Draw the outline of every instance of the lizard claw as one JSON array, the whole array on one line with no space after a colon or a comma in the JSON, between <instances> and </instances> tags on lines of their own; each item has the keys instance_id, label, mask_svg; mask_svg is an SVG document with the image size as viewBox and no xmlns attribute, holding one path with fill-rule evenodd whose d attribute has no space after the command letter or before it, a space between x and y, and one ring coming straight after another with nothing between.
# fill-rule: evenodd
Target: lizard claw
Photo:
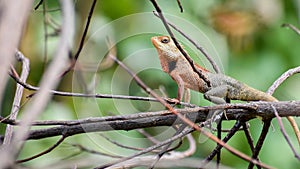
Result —
<instances>
[{"instance_id":1,"label":"lizard claw","mask_svg":"<svg viewBox=\"0 0 300 169\"><path fill-rule=\"evenodd\" d=\"M168 102L172 104L174 104L175 107L177 105L181 103L180 102L177 98L174 98L172 99L168 98L167 101Z\"/></svg>"}]
</instances>

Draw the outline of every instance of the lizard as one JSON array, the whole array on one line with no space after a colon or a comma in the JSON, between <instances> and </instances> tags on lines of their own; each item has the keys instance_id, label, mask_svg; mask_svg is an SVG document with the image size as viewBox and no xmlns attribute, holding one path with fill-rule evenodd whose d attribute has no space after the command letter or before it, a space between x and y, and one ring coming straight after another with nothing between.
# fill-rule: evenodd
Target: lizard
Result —
<instances>
[{"instance_id":1,"label":"lizard","mask_svg":"<svg viewBox=\"0 0 300 169\"><path fill-rule=\"evenodd\" d=\"M174 100L180 101L182 100L184 91L191 89L192 90L197 91L204 94L204 98L216 104L224 104L226 103L225 99L247 101L262 101L277 102L278 100L273 96L261 91L251 87L239 81L224 74L220 73L214 73L196 64L193 65L207 78L211 85L209 85L194 71L191 65L176 46L172 39L168 36L157 36L150 38L153 44L157 51L161 66L163 71L170 75L175 82L177 83L178 87L177 98ZM299 128L296 122L292 116L288 116L287 118L293 128L299 144L300 146L300 133Z\"/></svg>"}]
</instances>

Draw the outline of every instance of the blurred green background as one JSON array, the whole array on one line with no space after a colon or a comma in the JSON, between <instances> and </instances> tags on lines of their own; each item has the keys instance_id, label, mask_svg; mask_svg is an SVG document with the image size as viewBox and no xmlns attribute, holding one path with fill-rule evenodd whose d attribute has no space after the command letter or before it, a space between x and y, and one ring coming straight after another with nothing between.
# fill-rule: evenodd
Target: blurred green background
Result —
<instances>
[{"instance_id":1,"label":"blurred green background","mask_svg":"<svg viewBox=\"0 0 300 169\"><path fill-rule=\"evenodd\" d=\"M175 0L157 0L168 19L199 44L204 47L221 68L224 73L263 91L267 90L270 85L284 72L289 69L300 65L299 52L300 37L291 30L280 26L284 23L290 23L299 26L299 1L268 0L218 1L192 0L181 2L185 11L181 14ZM150 87L162 95L176 98L177 86L171 78L161 70L157 54L150 41L151 36L166 34L165 28L159 19L151 13L154 9L150 2L145 0L102 0L97 3L84 48L79 58L77 69L69 73L63 78L58 90L88 93L97 93L118 94L138 96L148 96L132 79L122 68L115 64L104 69L101 63L108 51L106 41L108 37L116 45L117 57L127 65ZM24 32L20 49L30 60L31 71L27 83L37 86L55 51L58 40L55 30L61 25L61 13L58 1L45 1L47 10L45 17L42 5L36 10L32 9L29 21ZM129 114L147 111L155 111L164 109L160 104L135 101L104 99L90 99L59 97L55 96L41 116L39 120L50 120L73 119L121 114ZM31 166L44 166L66 162L71 164L75 163L90 167L102 163L106 158L81 152L69 143L78 143L95 150L120 155L128 155L134 152L117 147L106 140L97 133L80 135L69 138L61 146L50 153L25 164ZM294 157L282 135L275 119L260 154L260 160L276 168L299 168L299 163ZM76 0L73 5L76 12L76 32L72 53L76 53L92 1ZM117 131L104 133L108 137L122 144L135 147L146 147L151 144L140 134L134 131ZM279 87L274 96L281 100L300 100L299 75L294 75ZM49 139L27 142L20 158L24 158L44 150L60 138L54 137ZM197 63L213 71L207 59L179 34L174 33ZM10 111L16 83L11 79L7 86L5 99L2 104L2 116L7 116ZM248 163L223 150L222 152L222 163L233 168L245 168ZM240 132L231 139L229 144L241 151L250 154L244 134ZM216 144L207 140L197 144L197 151L193 156L199 158L205 158ZM159 140L163 140L171 136L174 131L168 127L146 129ZM256 141L262 128L262 122L258 120L251 120L250 129ZM192 92L192 103L203 105L211 105L204 100L202 94ZM287 131L294 145L298 147L293 132L285 119L283 119ZM45 18L47 22L48 40L45 46ZM235 122L224 122L224 128L230 128ZM96 163L86 165L83 161L87 161L96 158ZM26 106L30 101L24 97L22 106ZM5 126L1 124L0 128L3 135ZM199 133L193 133L198 142ZM47 57L44 53L47 45ZM16 64L16 68L20 69L20 65ZM26 91L25 96L32 92ZM183 145L182 151L188 145Z\"/></svg>"}]
</instances>

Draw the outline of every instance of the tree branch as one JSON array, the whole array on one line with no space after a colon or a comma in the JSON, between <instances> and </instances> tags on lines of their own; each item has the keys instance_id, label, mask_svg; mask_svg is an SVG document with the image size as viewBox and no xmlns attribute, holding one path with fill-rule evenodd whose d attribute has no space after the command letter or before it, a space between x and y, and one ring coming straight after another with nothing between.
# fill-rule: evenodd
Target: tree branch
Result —
<instances>
[{"instance_id":1,"label":"tree branch","mask_svg":"<svg viewBox=\"0 0 300 169\"><path fill-rule=\"evenodd\" d=\"M56 121L62 126L52 127L45 129L31 130L27 139L41 139L55 136L59 136L64 134L70 136L83 133L117 130L131 130L141 128L160 126L170 126L176 124L180 124L184 123L171 112L166 110L166 111L151 112L135 113L137 114L102 117L67 121ZM283 117L292 116L300 116L300 101L282 101L278 102L254 102L242 104L228 104L205 107L177 109L178 113L182 114L196 123L205 121L209 110L224 109L226 110L227 119L223 120L232 120L243 119L244 121L248 121L259 116L263 118L273 118L275 117L272 105L277 111L279 116ZM7 122L7 119L1 122L3 123ZM293 109L289 108L293 106Z\"/></svg>"}]
</instances>

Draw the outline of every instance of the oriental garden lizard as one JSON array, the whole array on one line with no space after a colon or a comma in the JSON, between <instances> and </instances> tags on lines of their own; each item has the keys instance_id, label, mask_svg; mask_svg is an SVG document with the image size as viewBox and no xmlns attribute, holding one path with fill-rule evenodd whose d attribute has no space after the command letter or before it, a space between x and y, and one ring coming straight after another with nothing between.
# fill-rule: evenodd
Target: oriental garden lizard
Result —
<instances>
[{"instance_id":1,"label":"oriental garden lizard","mask_svg":"<svg viewBox=\"0 0 300 169\"><path fill-rule=\"evenodd\" d=\"M190 89L203 93L205 98L206 99L216 104L222 104L226 103L225 99L235 100L250 101L266 101L275 102L279 100L270 95L261 91L255 89L230 77L223 74L217 73L213 73L200 66L196 64L194 65L210 83L210 86L194 71L191 65L179 50L174 43L170 37L166 36L158 36L156 37L152 37L151 40L157 51L162 68L164 72L168 73L177 84L178 88L177 100L180 101L182 100L184 91ZM287 118L293 128L298 140L300 145L300 133L297 124L292 116L288 116Z\"/></svg>"}]
</instances>

